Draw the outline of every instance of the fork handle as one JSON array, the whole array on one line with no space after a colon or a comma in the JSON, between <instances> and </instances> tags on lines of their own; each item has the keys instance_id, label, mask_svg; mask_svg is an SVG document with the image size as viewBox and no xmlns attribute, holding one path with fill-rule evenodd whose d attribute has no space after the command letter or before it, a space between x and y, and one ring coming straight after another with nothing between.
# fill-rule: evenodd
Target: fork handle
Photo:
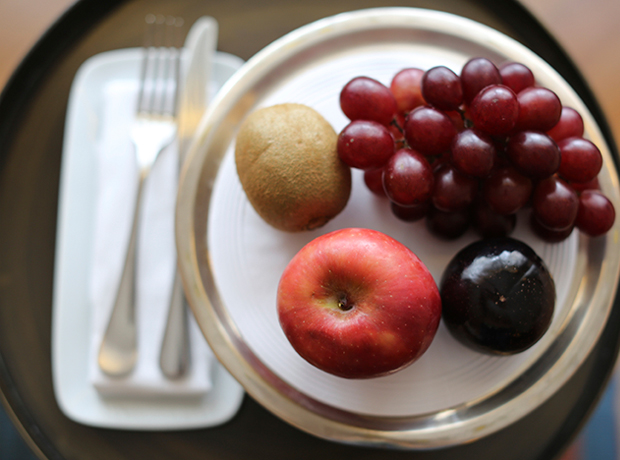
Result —
<instances>
[{"instance_id":1,"label":"fork handle","mask_svg":"<svg viewBox=\"0 0 620 460\"><path fill-rule=\"evenodd\" d=\"M160 367L162 371L168 378L173 379L182 377L187 371L189 367L190 355L187 308L185 304L185 299L181 279L177 271L175 271L174 280L169 307L167 322L161 349L160 360Z\"/></svg>"},{"instance_id":2,"label":"fork handle","mask_svg":"<svg viewBox=\"0 0 620 460\"><path fill-rule=\"evenodd\" d=\"M147 175L141 174L139 178L135 201L135 206L129 242L115 300L99 351L98 358L98 364L102 371L109 376L120 377L127 375L134 369L137 358L137 332L135 306L136 296L136 250L143 186Z\"/></svg>"}]
</instances>

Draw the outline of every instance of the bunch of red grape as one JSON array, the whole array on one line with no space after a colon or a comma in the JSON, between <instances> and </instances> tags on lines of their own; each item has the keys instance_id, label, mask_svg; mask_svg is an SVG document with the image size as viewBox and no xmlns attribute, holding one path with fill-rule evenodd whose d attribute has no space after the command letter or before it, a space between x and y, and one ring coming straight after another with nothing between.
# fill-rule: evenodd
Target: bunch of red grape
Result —
<instances>
[{"instance_id":1,"label":"bunch of red grape","mask_svg":"<svg viewBox=\"0 0 620 460\"><path fill-rule=\"evenodd\" d=\"M600 190L597 177L603 161L599 148L583 136L584 126L582 118L576 110L564 106L553 91L537 85L531 69L520 63L508 62L499 67L486 58L473 58L464 65L459 75L443 65L425 71L417 68L403 69L394 76L389 88L376 80L364 76L356 77L346 84L340 94L340 108L351 121L338 135L338 155L350 167L364 169L364 180L369 189L380 196L388 196L393 213L405 222L425 219L430 232L447 239L458 238L472 225L482 237L506 236L514 230L518 210L531 208L530 221L535 232L547 241L562 241L576 228L592 237L607 233L615 221L615 211L611 202Z\"/></svg>"}]
</instances>

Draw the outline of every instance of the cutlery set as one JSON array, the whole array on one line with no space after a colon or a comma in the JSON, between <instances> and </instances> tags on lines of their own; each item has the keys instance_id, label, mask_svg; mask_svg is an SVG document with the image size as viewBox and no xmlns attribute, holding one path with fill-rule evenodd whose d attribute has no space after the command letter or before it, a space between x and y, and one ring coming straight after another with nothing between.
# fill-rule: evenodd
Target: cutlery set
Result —
<instances>
[{"instance_id":1,"label":"cutlery set","mask_svg":"<svg viewBox=\"0 0 620 460\"><path fill-rule=\"evenodd\" d=\"M131 136L138 172L134 211L129 239L112 311L98 353L98 365L105 374L112 377L121 377L129 375L135 367L138 357L136 313L136 281L139 274L136 269L137 242L141 233L148 230L140 226L144 185L161 152L174 142L178 145L179 166L182 162L194 130L207 102L206 85L209 75L209 57L214 52L217 35L217 23L211 18L200 18L190 31L183 46L181 34L182 18L148 14L145 19L145 33L135 117L131 129ZM166 328L160 354L160 369L167 378L174 379L184 376L189 368L189 346L187 308L179 276L175 270ZM186 73L182 72L182 48L188 48L190 62ZM184 81L181 75L187 75Z\"/></svg>"}]
</instances>

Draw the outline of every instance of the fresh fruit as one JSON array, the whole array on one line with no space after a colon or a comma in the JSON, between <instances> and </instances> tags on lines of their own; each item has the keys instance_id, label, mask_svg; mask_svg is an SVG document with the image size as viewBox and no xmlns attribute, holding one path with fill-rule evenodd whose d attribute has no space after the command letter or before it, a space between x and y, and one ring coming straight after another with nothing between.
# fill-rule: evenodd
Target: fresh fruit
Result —
<instances>
[{"instance_id":1,"label":"fresh fruit","mask_svg":"<svg viewBox=\"0 0 620 460\"><path fill-rule=\"evenodd\" d=\"M557 172L560 166L560 150L552 138L543 132L533 131L522 131L509 138L506 149L507 156L518 171L529 178L536 180L544 179L552 175Z\"/></svg>"},{"instance_id":2,"label":"fresh fruit","mask_svg":"<svg viewBox=\"0 0 620 460\"><path fill-rule=\"evenodd\" d=\"M455 136L451 146L451 154L452 161L459 170L466 174L479 178L484 178L490 174L495 163L496 150L492 139L481 132L473 129L464 129Z\"/></svg>"},{"instance_id":3,"label":"fresh fruit","mask_svg":"<svg viewBox=\"0 0 620 460\"><path fill-rule=\"evenodd\" d=\"M440 166L435 172L435 183L431 200L434 207L446 212L452 212L467 209L473 202L476 196L478 189L478 181L474 178L464 174L450 164L447 163Z\"/></svg>"},{"instance_id":4,"label":"fresh fruit","mask_svg":"<svg viewBox=\"0 0 620 460\"><path fill-rule=\"evenodd\" d=\"M504 237L510 235L516 226L516 214L499 214L493 211L487 202L480 198L475 204L472 213L472 222L478 234L485 238L493 238Z\"/></svg>"},{"instance_id":5,"label":"fresh fruit","mask_svg":"<svg viewBox=\"0 0 620 460\"><path fill-rule=\"evenodd\" d=\"M392 156L383 170L383 184L386 194L391 201L401 206L411 206L421 204L429 200L433 191L434 183L434 178L431 166L424 156L412 149L401 149Z\"/></svg>"},{"instance_id":6,"label":"fresh fruit","mask_svg":"<svg viewBox=\"0 0 620 460\"><path fill-rule=\"evenodd\" d=\"M613 224L615 219L615 210L609 199L601 193L595 190L587 190L582 192L579 198L579 205L577 215L575 221L576 226L587 235L595 237L604 234L609 231Z\"/></svg>"},{"instance_id":7,"label":"fresh fruit","mask_svg":"<svg viewBox=\"0 0 620 460\"><path fill-rule=\"evenodd\" d=\"M371 229L348 228L331 232L314 239L300 250L288 264L281 277L277 292L277 313L284 333L297 353L311 364L324 371L337 376L356 379L376 377L393 373L413 363L427 350L436 333L441 315L441 301L435 281L426 267L410 249L385 234Z\"/></svg>"},{"instance_id":8,"label":"fresh fruit","mask_svg":"<svg viewBox=\"0 0 620 460\"><path fill-rule=\"evenodd\" d=\"M560 100L556 94L550 90L542 87L532 86L521 90L517 95L519 106L519 113L516 128L518 131L529 130L547 131L553 128L558 122L561 116L562 106Z\"/></svg>"},{"instance_id":9,"label":"fresh fruit","mask_svg":"<svg viewBox=\"0 0 620 460\"><path fill-rule=\"evenodd\" d=\"M428 106L421 106L410 112L405 121L404 132L405 139L412 148L426 155L435 155L440 154L449 149L456 132L455 125L445 113L435 108Z\"/></svg>"},{"instance_id":10,"label":"fresh fruit","mask_svg":"<svg viewBox=\"0 0 620 460\"><path fill-rule=\"evenodd\" d=\"M397 106L395 98L388 88L376 80L366 77L356 77L348 83L341 92L340 99L340 105L345 115L351 120L359 120L361 119L375 121L387 126L391 123L397 112Z\"/></svg>"},{"instance_id":11,"label":"fresh fruit","mask_svg":"<svg viewBox=\"0 0 620 460\"><path fill-rule=\"evenodd\" d=\"M387 197L385 190L383 186L383 168L379 168L375 169L364 170L364 182L367 188L373 193L378 196L383 197Z\"/></svg>"},{"instance_id":12,"label":"fresh fruit","mask_svg":"<svg viewBox=\"0 0 620 460\"><path fill-rule=\"evenodd\" d=\"M235 157L238 176L249 201L260 216L268 223L278 229L291 232L314 229L323 225L342 211L348 202L351 189L351 170L339 159L336 148L338 136L330 124L314 109L300 104L287 103L259 109L250 114L243 123L236 138Z\"/></svg>"},{"instance_id":13,"label":"fresh fruit","mask_svg":"<svg viewBox=\"0 0 620 460\"><path fill-rule=\"evenodd\" d=\"M410 67L397 71L388 87L366 77L353 78L342 90L340 103L344 113L359 120L375 120L380 112L386 131L372 135L370 127L349 138L355 142L338 148L341 157L349 166L365 170L364 179L369 189L377 195L387 195L393 215L402 221L417 221L426 216L428 229L438 237L452 239L460 236L471 225L482 238L509 233L516 227L516 219L528 209L532 208L531 229L545 241L558 242L568 237L575 226L576 201L585 190L600 190L598 175L603 166L603 156L596 145L584 137L584 120L574 108L563 106L555 92L538 85L531 70L521 63L507 62L498 67L487 58L475 57L465 63L458 76L451 68L439 65L426 70ZM560 204L558 195L549 194L543 199L543 189L556 182L569 198ZM351 99L368 99L366 107L357 100L355 116L351 115ZM417 158L425 156L434 177L429 178L427 165ZM415 152L415 161L404 158L406 150ZM590 236L601 236L600 232L581 230ZM379 170L383 175L383 191L379 185ZM394 138L390 147L386 130ZM342 132L349 134L350 124ZM601 226L610 229L613 224ZM550 209L558 203L556 211ZM588 228L583 224L575 227Z\"/></svg>"},{"instance_id":14,"label":"fresh fruit","mask_svg":"<svg viewBox=\"0 0 620 460\"><path fill-rule=\"evenodd\" d=\"M473 58L464 65L461 71L460 78L463 92L464 100L467 104L471 103L475 96L484 88L490 85L502 83L502 78L499 71L493 62L485 58Z\"/></svg>"},{"instance_id":15,"label":"fresh fruit","mask_svg":"<svg viewBox=\"0 0 620 460\"><path fill-rule=\"evenodd\" d=\"M484 182L482 187L482 196L492 211L502 215L514 214L525 206L529 200L533 189L532 182L530 179L522 175L512 166L507 166L494 170L491 174Z\"/></svg>"},{"instance_id":16,"label":"fresh fruit","mask_svg":"<svg viewBox=\"0 0 620 460\"><path fill-rule=\"evenodd\" d=\"M579 198L576 192L561 179L554 176L539 182L536 186L533 195L533 215L541 225L548 229L557 231L566 230L574 225L578 210L579 202Z\"/></svg>"},{"instance_id":17,"label":"fresh fruit","mask_svg":"<svg viewBox=\"0 0 620 460\"><path fill-rule=\"evenodd\" d=\"M441 110L448 111L457 110L463 102L463 92L460 78L451 70L444 66L437 66L426 71L422 79L421 87L423 96L426 102Z\"/></svg>"},{"instance_id":18,"label":"fresh fruit","mask_svg":"<svg viewBox=\"0 0 620 460\"><path fill-rule=\"evenodd\" d=\"M441 210L431 205L427 211L426 224L429 231L434 235L445 240L453 240L463 235L470 226L470 218L468 210L459 210L450 212Z\"/></svg>"},{"instance_id":19,"label":"fresh fruit","mask_svg":"<svg viewBox=\"0 0 620 460\"><path fill-rule=\"evenodd\" d=\"M475 96L470 106L470 113L474 126L479 130L487 134L494 136L498 136L505 135L511 132L517 123L519 116L519 103L516 95L511 89L503 85L499 84L486 87Z\"/></svg>"},{"instance_id":20,"label":"fresh fruit","mask_svg":"<svg viewBox=\"0 0 620 460\"><path fill-rule=\"evenodd\" d=\"M360 120L355 120L345 127L338 136L338 141L337 148L340 159L351 167L362 169L376 169L382 167L394 153L394 139L386 127L374 121Z\"/></svg>"},{"instance_id":21,"label":"fresh fruit","mask_svg":"<svg viewBox=\"0 0 620 460\"><path fill-rule=\"evenodd\" d=\"M425 72L421 69L417 68L406 68L398 72L393 78L390 85L390 89L396 100L397 104L397 108L400 113L405 113L409 112L415 108L426 103L422 95L421 82Z\"/></svg>"},{"instance_id":22,"label":"fresh fruit","mask_svg":"<svg viewBox=\"0 0 620 460\"><path fill-rule=\"evenodd\" d=\"M569 137L559 141L559 149L561 153L561 162L559 168L559 175L570 182L585 183L590 181L596 178L602 167L603 159L599 149L589 140L579 137Z\"/></svg>"},{"instance_id":23,"label":"fresh fruit","mask_svg":"<svg viewBox=\"0 0 620 460\"><path fill-rule=\"evenodd\" d=\"M502 83L507 86L516 93L518 93L522 90L535 85L535 78L529 67L517 62L506 62L501 65L499 71L502 78Z\"/></svg>"},{"instance_id":24,"label":"fresh fruit","mask_svg":"<svg viewBox=\"0 0 620 460\"><path fill-rule=\"evenodd\" d=\"M440 284L444 321L451 334L462 343L473 349L492 354L508 355L521 352L531 347L545 334L552 320L556 296L554 281L542 259L526 243L510 238L500 238L475 242L461 250L450 262L446 268Z\"/></svg>"},{"instance_id":25,"label":"fresh fruit","mask_svg":"<svg viewBox=\"0 0 620 460\"><path fill-rule=\"evenodd\" d=\"M546 133L555 141L558 142L569 137L582 137L584 133L584 123L582 117L575 109L566 106L562 108L560 119L556 125Z\"/></svg>"}]
</instances>

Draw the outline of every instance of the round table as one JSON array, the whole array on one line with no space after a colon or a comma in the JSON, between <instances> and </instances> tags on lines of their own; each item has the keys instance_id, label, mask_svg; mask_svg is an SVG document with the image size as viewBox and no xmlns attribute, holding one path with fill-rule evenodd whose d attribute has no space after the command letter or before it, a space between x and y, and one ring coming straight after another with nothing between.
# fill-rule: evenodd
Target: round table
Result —
<instances>
[{"instance_id":1,"label":"round table","mask_svg":"<svg viewBox=\"0 0 620 460\"><path fill-rule=\"evenodd\" d=\"M541 407L522 420L484 439L448 449L414 452L352 446L319 439L285 423L246 396L236 417L223 425L208 429L157 432L99 429L75 423L61 412L54 397L50 353L54 260L59 180L65 118L70 87L78 67L89 57L104 51L141 45L142 36L141 21L150 12L183 16L187 25L202 15L211 15L219 21L219 49L246 59L283 34L312 21L344 11L386 5L370 0L316 0L312 2L231 0L81 0L68 10L39 41L9 81L0 99L0 398L30 446L44 459L109 460L169 459L248 459L257 456L274 459L313 459L322 454L328 458L459 459L548 460L559 456L586 420L606 384L617 355L620 333L620 307L616 300L609 321L593 352L567 384ZM555 67L576 90L596 118L617 162L618 154L607 123L586 82L559 45L526 9L513 0L408 0L398 5L436 9L455 13L492 26L524 43Z\"/></svg>"}]
</instances>

